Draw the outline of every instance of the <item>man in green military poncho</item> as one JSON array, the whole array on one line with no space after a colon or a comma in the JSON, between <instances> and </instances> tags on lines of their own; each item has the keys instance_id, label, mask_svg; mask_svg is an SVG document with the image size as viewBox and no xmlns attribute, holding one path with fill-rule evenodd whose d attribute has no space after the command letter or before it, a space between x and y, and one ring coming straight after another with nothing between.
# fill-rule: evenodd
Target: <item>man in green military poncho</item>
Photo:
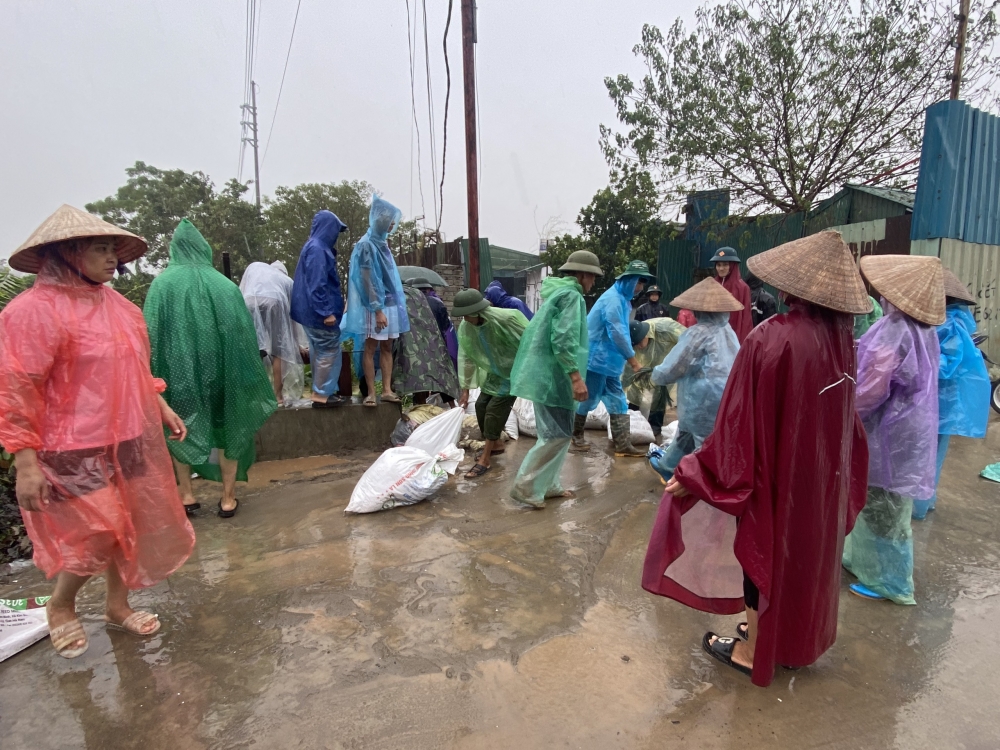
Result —
<instances>
[{"instance_id":1,"label":"man in green military poncho","mask_svg":"<svg viewBox=\"0 0 1000 750\"><path fill-rule=\"evenodd\" d=\"M559 476L570 445L576 403L586 401L588 394L585 378L589 351L586 307L582 294L591 289L597 277L603 275L597 256L589 251L574 251L560 270L565 276L545 278L540 291L543 303L525 331L511 372L511 394L533 402L538 440L523 461L511 493L513 499L537 508L544 507L545 498L572 497L571 493L562 489Z\"/></svg>"},{"instance_id":2,"label":"man in green military poncho","mask_svg":"<svg viewBox=\"0 0 1000 750\"><path fill-rule=\"evenodd\" d=\"M515 400L510 391L511 372L522 336L529 322L520 310L494 308L477 289L466 289L455 295L452 316L464 318L459 327L458 377L462 391L459 403L463 407L467 406L470 388L481 388L481 393L476 402L476 417L486 445L473 468L465 476L470 479L480 477L491 468L491 456L495 453L502 453L501 436Z\"/></svg>"},{"instance_id":3,"label":"man in green military poncho","mask_svg":"<svg viewBox=\"0 0 1000 750\"><path fill-rule=\"evenodd\" d=\"M642 369L635 371L627 364L623 369L622 381L629 407L638 410L645 392L651 391L653 396L649 414L649 422L655 436L659 436L661 432L666 408L670 403L668 386L657 386L652 383L650 377L652 369L660 365L676 344L685 327L668 316L647 319L643 322L648 326L645 330L637 329L637 322L630 324L630 334L634 330L638 330L641 336L633 335L634 354Z\"/></svg>"},{"instance_id":4,"label":"man in green military poncho","mask_svg":"<svg viewBox=\"0 0 1000 750\"><path fill-rule=\"evenodd\" d=\"M236 513L235 481L247 481L247 470L255 460L254 435L278 405L260 357L254 324L238 287L212 267L212 249L193 223L184 218L178 226L171 241L169 266L152 281L143 309L150 337L152 374L168 384L163 397L185 422L189 433L183 442L170 441L168 445L174 460L180 492L189 516L199 507L192 494L191 473L223 483L223 497L217 515L229 519Z\"/></svg>"}]
</instances>

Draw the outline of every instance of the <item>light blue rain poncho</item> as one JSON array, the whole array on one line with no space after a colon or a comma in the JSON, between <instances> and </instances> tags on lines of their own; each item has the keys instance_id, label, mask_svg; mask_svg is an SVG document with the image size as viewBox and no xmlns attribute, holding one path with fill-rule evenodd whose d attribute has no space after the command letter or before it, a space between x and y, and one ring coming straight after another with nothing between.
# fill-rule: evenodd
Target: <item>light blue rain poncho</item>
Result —
<instances>
[{"instance_id":1,"label":"light blue rain poncho","mask_svg":"<svg viewBox=\"0 0 1000 750\"><path fill-rule=\"evenodd\" d=\"M942 468L952 435L981 439L986 436L991 388L988 372L982 355L971 339L976 330L976 322L965 303L948 304L946 322L937 328L937 336L940 346L940 366L938 374L938 437L936 475L936 484L939 483ZM914 499L912 516L919 520L935 508L937 497L936 491L929 500Z\"/></svg>"},{"instance_id":2,"label":"light blue rain poncho","mask_svg":"<svg viewBox=\"0 0 1000 750\"><path fill-rule=\"evenodd\" d=\"M401 216L400 210L376 195L371 204L369 230L356 244L352 252L349 270L349 293L348 306L342 329L346 334L385 338L394 338L410 330L406 309L406 300L400 277L387 240L390 233L398 226ZM385 313L389 326L380 332L375 331L376 314L379 310Z\"/></svg>"},{"instance_id":3,"label":"light blue rain poncho","mask_svg":"<svg viewBox=\"0 0 1000 750\"><path fill-rule=\"evenodd\" d=\"M612 287L605 291L594 305L587 317L589 345L588 373L597 373L608 376L620 376L627 360L635 356L629 333L629 318L631 311L631 302L639 277L634 275L630 275L617 280Z\"/></svg>"},{"instance_id":4,"label":"light blue rain poncho","mask_svg":"<svg viewBox=\"0 0 1000 750\"><path fill-rule=\"evenodd\" d=\"M663 363L652 370L651 379L655 385L662 386L677 382L678 433L687 433L693 436L695 447L699 446L713 430L720 402L739 347L737 336L729 324L729 312L705 312L695 311L697 323L684 331Z\"/></svg>"}]
</instances>

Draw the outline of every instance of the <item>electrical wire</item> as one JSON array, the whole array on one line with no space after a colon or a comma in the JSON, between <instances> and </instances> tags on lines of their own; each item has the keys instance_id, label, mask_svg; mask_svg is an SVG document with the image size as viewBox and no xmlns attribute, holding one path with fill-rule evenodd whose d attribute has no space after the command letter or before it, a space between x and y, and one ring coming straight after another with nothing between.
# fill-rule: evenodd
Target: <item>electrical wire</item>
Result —
<instances>
[{"instance_id":1,"label":"electrical wire","mask_svg":"<svg viewBox=\"0 0 1000 750\"><path fill-rule=\"evenodd\" d=\"M447 45L452 15L453 0L449 0L447 17L443 40L443 47L447 81L443 125L442 168L439 191L439 210L436 217L436 225L435 230L438 242L440 239L440 227L442 222L444 206L443 192L446 170L447 140L447 130L451 83L450 65L448 55L448 49Z\"/></svg>"},{"instance_id":2,"label":"electrical wire","mask_svg":"<svg viewBox=\"0 0 1000 750\"><path fill-rule=\"evenodd\" d=\"M416 133L418 185L421 201L421 213L426 216L425 200L422 179L422 167L421 140L418 117L415 102L415 68L416 4L414 6L413 25L411 30L409 0L406 0L407 16L407 23L411 92L411 106L413 118L413 125Z\"/></svg>"},{"instance_id":3,"label":"electrical wire","mask_svg":"<svg viewBox=\"0 0 1000 750\"><path fill-rule=\"evenodd\" d=\"M426 8L426 0L421 0L423 12L422 16L423 26L425 61L425 71L427 90L430 153L432 177L432 199L435 221L438 214L437 195L433 188L437 183L436 164L436 143L434 125L434 111L429 56L428 23Z\"/></svg>"},{"instance_id":4,"label":"electrical wire","mask_svg":"<svg viewBox=\"0 0 1000 750\"><path fill-rule=\"evenodd\" d=\"M282 93L289 62L302 0L298 0L294 18L286 57L271 124L269 129L263 157L261 161L261 167L266 160L276 118L280 104Z\"/></svg>"}]
</instances>

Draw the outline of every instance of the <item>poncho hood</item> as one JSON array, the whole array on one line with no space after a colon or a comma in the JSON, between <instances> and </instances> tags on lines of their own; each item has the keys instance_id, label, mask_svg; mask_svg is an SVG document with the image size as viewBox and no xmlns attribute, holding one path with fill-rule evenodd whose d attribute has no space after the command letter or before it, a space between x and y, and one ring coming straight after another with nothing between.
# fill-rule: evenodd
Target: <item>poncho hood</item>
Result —
<instances>
[{"instance_id":1,"label":"poncho hood","mask_svg":"<svg viewBox=\"0 0 1000 750\"><path fill-rule=\"evenodd\" d=\"M321 210L313 218L310 234L310 239L321 243L336 254L336 244L339 236L347 227L334 213L328 210Z\"/></svg>"},{"instance_id":2,"label":"poncho hood","mask_svg":"<svg viewBox=\"0 0 1000 750\"><path fill-rule=\"evenodd\" d=\"M393 233L398 227L401 216L401 211L387 201L377 196L373 198L370 210L368 235L373 241L385 243L389 234Z\"/></svg>"},{"instance_id":3,"label":"poncho hood","mask_svg":"<svg viewBox=\"0 0 1000 750\"><path fill-rule=\"evenodd\" d=\"M171 264L212 265L212 248L198 229L187 219L183 219L175 230L170 244L169 257Z\"/></svg>"},{"instance_id":4,"label":"poncho hood","mask_svg":"<svg viewBox=\"0 0 1000 750\"><path fill-rule=\"evenodd\" d=\"M576 278L572 276L559 277L553 276L548 276L543 281L540 290L540 296L542 300L546 300L557 292L569 288L574 288L582 294L583 290Z\"/></svg>"}]
</instances>

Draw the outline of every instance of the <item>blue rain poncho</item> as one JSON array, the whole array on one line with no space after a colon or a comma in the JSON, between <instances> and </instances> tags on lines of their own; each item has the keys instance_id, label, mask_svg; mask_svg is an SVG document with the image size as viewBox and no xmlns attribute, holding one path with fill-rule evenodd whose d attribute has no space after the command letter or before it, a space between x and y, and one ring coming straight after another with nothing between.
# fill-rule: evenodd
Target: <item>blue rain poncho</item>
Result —
<instances>
[{"instance_id":1,"label":"blue rain poncho","mask_svg":"<svg viewBox=\"0 0 1000 750\"><path fill-rule=\"evenodd\" d=\"M336 245L340 234L347 228L335 214L327 210L321 210L314 217L309 238L303 246L296 266L291 298L291 319L308 328L324 329L324 319L331 315L335 316L339 323L343 313L344 305L337 265Z\"/></svg>"},{"instance_id":2,"label":"blue rain poncho","mask_svg":"<svg viewBox=\"0 0 1000 750\"><path fill-rule=\"evenodd\" d=\"M501 282L494 280L487 287L484 296L491 304L495 308L519 310L529 322L532 318L533 314L526 304L519 299L507 293Z\"/></svg>"},{"instance_id":3,"label":"blue rain poncho","mask_svg":"<svg viewBox=\"0 0 1000 750\"><path fill-rule=\"evenodd\" d=\"M610 376L620 376L627 360L635 356L629 333L631 302L639 277L635 276L626 276L616 281L614 285L602 294L587 316L589 351L587 372Z\"/></svg>"},{"instance_id":4,"label":"blue rain poncho","mask_svg":"<svg viewBox=\"0 0 1000 750\"><path fill-rule=\"evenodd\" d=\"M652 383L662 386L677 382L678 431L690 433L698 441L703 441L712 431L725 387L739 348L739 343L735 333L729 324L729 312L695 312L697 323L683 332L663 363L652 371Z\"/></svg>"},{"instance_id":5,"label":"blue rain poncho","mask_svg":"<svg viewBox=\"0 0 1000 750\"><path fill-rule=\"evenodd\" d=\"M973 342L972 337L976 330L976 322L965 304L956 303L948 305L946 322L937 328L937 336L940 347L940 365L938 381L939 422L938 433L944 435L957 435L973 438L982 438L986 436L991 388L988 372L982 355Z\"/></svg>"},{"instance_id":6,"label":"blue rain poncho","mask_svg":"<svg viewBox=\"0 0 1000 750\"><path fill-rule=\"evenodd\" d=\"M352 252L349 271L349 292L348 307L342 328L345 333L363 335L370 338L375 335L375 318L378 311L384 312L389 326L378 333L394 338L410 330L406 309L406 300L400 277L387 240L388 236L399 224L401 212L385 200L374 197L370 211L370 226L368 231L356 244Z\"/></svg>"}]
</instances>

